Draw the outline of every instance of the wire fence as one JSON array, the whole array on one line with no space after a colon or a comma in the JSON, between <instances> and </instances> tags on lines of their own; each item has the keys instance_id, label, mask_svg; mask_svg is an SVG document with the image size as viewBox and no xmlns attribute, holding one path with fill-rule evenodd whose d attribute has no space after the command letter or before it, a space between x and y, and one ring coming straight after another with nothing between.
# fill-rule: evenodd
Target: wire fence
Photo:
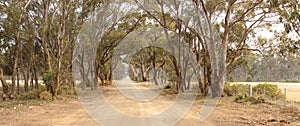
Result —
<instances>
[{"instance_id":1,"label":"wire fence","mask_svg":"<svg viewBox=\"0 0 300 126\"><path fill-rule=\"evenodd\" d=\"M274 83L270 82L270 84L274 84L279 86L278 87L283 94L284 94L284 101L287 102L299 102L300 104L300 83L280 83L276 82ZM259 84L256 82L247 82L248 85L249 83L249 93L251 97L253 94L253 86Z\"/></svg>"},{"instance_id":2,"label":"wire fence","mask_svg":"<svg viewBox=\"0 0 300 126\"><path fill-rule=\"evenodd\" d=\"M300 102L300 85L298 86L279 86L279 87L284 94L285 96L286 101L296 102Z\"/></svg>"}]
</instances>

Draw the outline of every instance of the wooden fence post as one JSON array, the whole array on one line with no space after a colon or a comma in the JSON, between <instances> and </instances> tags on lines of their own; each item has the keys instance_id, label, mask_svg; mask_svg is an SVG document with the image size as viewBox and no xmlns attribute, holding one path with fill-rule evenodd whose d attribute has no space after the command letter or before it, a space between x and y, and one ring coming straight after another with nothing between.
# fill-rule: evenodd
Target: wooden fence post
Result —
<instances>
[{"instance_id":1,"label":"wooden fence post","mask_svg":"<svg viewBox=\"0 0 300 126\"><path fill-rule=\"evenodd\" d=\"M284 89L284 103L286 103L287 97L286 92L287 94L287 91L285 87Z\"/></svg>"},{"instance_id":2,"label":"wooden fence post","mask_svg":"<svg viewBox=\"0 0 300 126\"><path fill-rule=\"evenodd\" d=\"M249 95L252 96L253 95L252 86L250 83L249 88Z\"/></svg>"}]
</instances>

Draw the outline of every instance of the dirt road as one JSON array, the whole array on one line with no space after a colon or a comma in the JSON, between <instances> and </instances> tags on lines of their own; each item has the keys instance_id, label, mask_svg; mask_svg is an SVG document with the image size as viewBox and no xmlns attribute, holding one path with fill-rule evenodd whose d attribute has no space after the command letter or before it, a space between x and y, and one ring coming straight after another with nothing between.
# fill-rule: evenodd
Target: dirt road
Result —
<instances>
[{"instance_id":1,"label":"dirt road","mask_svg":"<svg viewBox=\"0 0 300 126\"><path fill-rule=\"evenodd\" d=\"M282 104L277 105L263 104L239 103L234 103L231 97L222 98L218 106L212 114L205 122L201 122L198 120L200 111L203 106L202 105L203 99L198 98L192 107L184 117L175 124L177 126L198 126L202 125L209 126L226 126L271 125L288 125L295 126L300 125L300 110L290 105L286 106ZM13 108L9 109L4 108L0 108L0 125L27 126L37 126L60 125L94 126L99 125L86 112L78 99L71 98L67 98L63 100L58 100L50 103L33 106L27 106L17 105ZM133 116L146 116L155 114L160 112L172 104L176 94L169 93L162 93L155 99L150 102L133 102L127 97L123 95L114 87L101 87L101 89L104 93L104 95L110 103L113 106L121 112ZM150 122L149 125L154 124L156 122ZM110 113L102 113L106 115Z\"/></svg>"}]
</instances>

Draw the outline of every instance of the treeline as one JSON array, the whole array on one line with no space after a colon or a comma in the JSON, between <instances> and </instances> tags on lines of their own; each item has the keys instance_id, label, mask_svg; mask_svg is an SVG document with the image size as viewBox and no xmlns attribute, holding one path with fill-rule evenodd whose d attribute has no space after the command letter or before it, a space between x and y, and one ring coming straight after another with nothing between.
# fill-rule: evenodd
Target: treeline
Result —
<instances>
[{"instance_id":1,"label":"treeline","mask_svg":"<svg viewBox=\"0 0 300 126\"><path fill-rule=\"evenodd\" d=\"M16 80L21 73L24 78L24 90L28 92L28 84L29 80L34 79L35 81L34 88L39 88L38 79L42 78L46 79L47 90L51 92L55 96L58 92L58 88L63 84L71 84L72 80L71 77L72 51L79 31L82 25L87 19L91 12L101 5L103 1L96 0L92 1L85 1L77 0L73 1L67 0L58 1L46 0L13 0L9 1L0 1L1 29L0 40L1 48L1 61L0 66L1 80L4 94L8 95L12 98L14 98L16 93L16 85L19 89L19 84ZM12 76L12 84L8 85L3 78L3 74ZM51 79L51 81L47 81L47 79Z\"/></svg>"}]
</instances>

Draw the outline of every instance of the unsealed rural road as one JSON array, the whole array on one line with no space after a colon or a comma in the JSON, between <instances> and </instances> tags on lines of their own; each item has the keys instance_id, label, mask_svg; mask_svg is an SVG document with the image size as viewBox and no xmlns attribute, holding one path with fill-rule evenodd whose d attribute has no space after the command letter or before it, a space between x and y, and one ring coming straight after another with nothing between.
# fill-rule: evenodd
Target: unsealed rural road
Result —
<instances>
[{"instance_id":1,"label":"unsealed rural road","mask_svg":"<svg viewBox=\"0 0 300 126\"><path fill-rule=\"evenodd\" d=\"M45 104L34 106L27 106L17 105L15 109L0 109L0 125L25 126L39 126L60 125L95 126L99 125L94 119L90 117L83 107L79 99L69 98L71 99L66 98L65 100L60 100ZM281 115L277 110L281 109L267 105L261 105L257 106L253 105L233 103L227 99L223 99L221 102L222 107L218 107L205 122L199 122L199 112L201 111L202 105L201 100L196 100L195 104L191 108L184 117L175 124L177 126L199 126L203 125L207 126L232 125L248 125L253 122L273 118L279 119L287 117L286 115L280 116ZM103 95L109 103L112 106L121 113L130 116L149 116L161 113L163 111L173 104L176 95L172 94L162 93L154 99L150 101L136 101L126 96L115 87L101 87ZM120 87L124 91L128 93L129 91L129 95L138 99L151 99L152 93L145 90L146 89L145 85L134 85L142 91L140 92L135 92L131 86L125 84ZM123 121L110 120L110 113L103 112L101 116L103 124L106 122L116 121L116 124L122 125ZM295 85L286 85L283 87L289 86L294 92L299 93L297 90L299 86ZM87 100L90 105L94 104L93 100L98 98L96 97L91 97L95 99ZM154 125L158 123L154 120L147 125ZM132 126L140 124L133 121ZM273 112L273 114L263 114L266 112ZM166 113L170 116L173 116L173 113ZM165 116L166 120L171 118ZM159 92L159 90L155 90L155 92ZM95 114L97 114L96 109L95 110ZM122 120L127 122L128 120Z\"/></svg>"},{"instance_id":2,"label":"unsealed rural road","mask_svg":"<svg viewBox=\"0 0 300 126\"><path fill-rule=\"evenodd\" d=\"M135 83L136 84L123 83L119 85L119 89L115 87L100 87L103 94L99 94L106 99L99 102L97 102L98 96L92 93L92 94L85 96L88 98L80 97L82 101L74 99L67 99L63 101L58 101L38 106L33 106L31 110L23 106L17 106L15 110L11 111L0 109L1 116L0 125L15 125L30 126L37 125L35 126L48 125L85 125L83 126L99 125L99 123L106 125L116 125L149 126L168 125L189 126L195 126L206 123L214 123L211 119L206 122L200 122L198 114L201 108L201 104L195 105L190 109L191 106L187 106L186 110L187 114L180 109L186 107L179 105L175 106L173 110L162 113L174 104L174 99L176 98L176 94L167 94L156 88L148 90L146 85ZM162 114L163 115L158 118L150 120L134 120L130 117L143 117ZM115 109L120 114L114 114L110 111L108 109L107 105ZM91 107L95 109L89 110L89 114L85 111L85 109ZM92 115L96 118L91 118L88 114ZM188 101L182 101L183 105ZM180 114L178 119L176 115ZM99 107L101 111L97 111ZM132 100L132 98L136 99L138 100ZM87 108L84 109L83 105Z\"/></svg>"}]
</instances>

